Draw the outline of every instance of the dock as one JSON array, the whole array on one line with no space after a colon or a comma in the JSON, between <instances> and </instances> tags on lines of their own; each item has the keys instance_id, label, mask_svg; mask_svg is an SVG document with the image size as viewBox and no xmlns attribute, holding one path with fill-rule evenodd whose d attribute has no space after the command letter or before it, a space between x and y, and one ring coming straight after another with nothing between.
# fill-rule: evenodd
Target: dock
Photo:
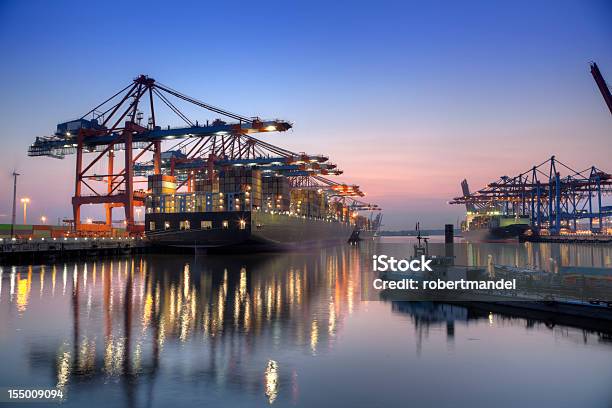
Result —
<instances>
[{"instance_id":1,"label":"dock","mask_svg":"<svg viewBox=\"0 0 612 408\"><path fill-rule=\"evenodd\" d=\"M608 244L612 243L612 235L595 235L573 234L564 234L562 235L536 235L521 237L521 241L528 242L558 243L574 243L597 244Z\"/></svg>"},{"instance_id":2,"label":"dock","mask_svg":"<svg viewBox=\"0 0 612 408\"><path fill-rule=\"evenodd\" d=\"M0 262L19 262L46 259L82 258L92 256L119 255L144 252L148 246L146 240L140 237L94 238L72 237L66 238L43 238L21 239L0 239Z\"/></svg>"}]
</instances>

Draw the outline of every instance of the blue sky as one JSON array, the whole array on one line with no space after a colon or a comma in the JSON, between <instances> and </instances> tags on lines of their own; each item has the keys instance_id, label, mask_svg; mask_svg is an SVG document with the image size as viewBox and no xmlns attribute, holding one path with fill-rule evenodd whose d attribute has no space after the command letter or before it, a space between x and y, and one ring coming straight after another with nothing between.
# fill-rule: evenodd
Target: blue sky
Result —
<instances>
[{"instance_id":1,"label":"blue sky","mask_svg":"<svg viewBox=\"0 0 612 408\"><path fill-rule=\"evenodd\" d=\"M590 60L597 61L609 83L612 78L612 3L604 1L330 2L153 2L135 3L29 2L3 1L0 5L0 45L3 57L0 74L3 133L0 154L0 222L10 222L10 174L15 167L23 174L19 194L32 197L32 217L43 213L51 219L70 215L74 156L61 161L44 158L27 158L26 151L34 137L51 133L58 122L80 116L142 72L190 95L241 114L284 118L296 123L292 132L264 137L269 141L296 151L325 152L346 171L343 180L360 184L372 200L384 206L387 229L411 228L417 219L430 228L458 220L463 209L449 207L445 202L459 192L459 183L465 176L475 188L503 174L515 174L554 154L578 168L594 164L611 172L612 130L610 116L587 69Z\"/></svg>"}]
</instances>

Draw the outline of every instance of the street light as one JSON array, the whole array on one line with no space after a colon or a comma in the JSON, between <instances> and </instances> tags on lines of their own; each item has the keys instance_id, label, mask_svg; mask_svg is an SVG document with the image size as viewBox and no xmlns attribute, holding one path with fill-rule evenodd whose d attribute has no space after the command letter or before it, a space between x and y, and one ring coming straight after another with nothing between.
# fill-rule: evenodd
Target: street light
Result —
<instances>
[{"instance_id":1,"label":"street light","mask_svg":"<svg viewBox=\"0 0 612 408\"><path fill-rule=\"evenodd\" d=\"M41 215L41 221L44 225L45 223L46 225L47 217L43 215L42 217Z\"/></svg>"},{"instance_id":2,"label":"street light","mask_svg":"<svg viewBox=\"0 0 612 408\"><path fill-rule=\"evenodd\" d=\"M21 197L21 202L23 205L23 223L24 225L27 224L27 206L30 202L30 199L26 197L22 198Z\"/></svg>"},{"instance_id":3,"label":"street light","mask_svg":"<svg viewBox=\"0 0 612 408\"><path fill-rule=\"evenodd\" d=\"M14 178L13 198L12 207L11 228L11 238L15 238L14 229L16 221L16 200L17 182L17 178L20 174L15 171L12 174Z\"/></svg>"}]
</instances>

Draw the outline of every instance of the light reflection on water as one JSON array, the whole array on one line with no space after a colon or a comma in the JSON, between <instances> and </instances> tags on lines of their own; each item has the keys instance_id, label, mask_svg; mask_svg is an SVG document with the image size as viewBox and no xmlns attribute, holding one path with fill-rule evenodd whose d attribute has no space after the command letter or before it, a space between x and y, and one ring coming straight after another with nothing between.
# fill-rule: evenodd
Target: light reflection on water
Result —
<instances>
[{"instance_id":1,"label":"light reflection on water","mask_svg":"<svg viewBox=\"0 0 612 408\"><path fill-rule=\"evenodd\" d=\"M0 369L0 386L58 387L65 391L64 405L117 406L165 406L169 404L207 403L240 406L267 405L333 405L338 398L356 407L374 404L401 405L411 398L418 404L455 404L463 398L471 404L486 405L476 392L449 399L431 392L438 387L427 383L446 376L430 367L446 367L447 374L457 374L474 364L470 350L465 352L466 361L455 361L464 341L489 333L491 346L515 338L518 356L535 352L548 357L558 341L567 354L560 361L573 360L571 350L580 353L591 377L579 380L589 382L591 401L610 402L610 395L597 387L612 380L612 370L601 368L600 363L612 363L608 335L578 329L557 327L550 328L532 319L504 317L495 313L422 303L361 302L362 271L378 247L364 244L299 253L231 256L150 255L38 266L2 267L0 283L0 358L6 362ZM477 364L503 364L506 357L498 359L480 344L487 357ZM406 385L404 377L418 368L419 376ZM396 393L377 395L377 391L397 387ZM575 400L582 401L581 389L571 390ZM549 380L542 380L542 393L546 393ZM438 350L435 355L427 354L428 347ZM562 394L558 401L573 401Z\"/></svg>"},{"instance_id":2,"label":"light reflection on water","mask_svg":"<svg viewBox=\"0 0 612 408\"><path fill-rule=\"evenodd\" d=\"M359 293L352 284L353 276L359 277L359 257L350 257L350 251L335 249L299 255L233 256L150 256L34 267L15 267L11 268L9 297L0 289L3 325L9 329L28 323L28 342L43 354L34 357L53 367L55 372L54 386L65 389L69 403L71 393L79 393L78 383L106 383L141 376L154 378L163 365L184 380L202 378L216 385L226 385L253 392L263 385L270 404L276 399L280 382L296 381L288 369L286 378L280 378L281 369L273 358L257 368L260 374L254 377L248 362L253 351L273 354L275 350L291 345L309 348L315 355L320 348L330 348L337 325L337 318L351 312ZM42 308L52 311L59 325L51 330L56 332L52 341L36 325L47 316L39 316ZM63 277L61 295L54 290L59 274ZM8 336L3 340L8 343L17 340ZM2 375L3 384L11 377ZM39 301L32 301L35 292ZM260 384L263 372L266 380Z\"/></svg>"},{"instance_id":3,"label":"light reflection on water","mask_svg":"<svg viewBox=\"0 0 612 408\"><path fill-rule=\"evenodd\" d=\"M490 243L467 243L458 239L453 246L452 255L456 256L456 263L460 265L479 266L485 266L490 263L520 267L528 266L550 272L559 272L560 267L576 267L612 268L612 246L603 244L598 245L567 243L533 243L529 242L521 243L516 242ZM410 255L412 250L412 245L417 242L416 237L384 237L377 247L379 254L394 248ZM428 237L430 253L443 256L447 250L445 245L443 236Z\"/></svg>"}]
</instances>

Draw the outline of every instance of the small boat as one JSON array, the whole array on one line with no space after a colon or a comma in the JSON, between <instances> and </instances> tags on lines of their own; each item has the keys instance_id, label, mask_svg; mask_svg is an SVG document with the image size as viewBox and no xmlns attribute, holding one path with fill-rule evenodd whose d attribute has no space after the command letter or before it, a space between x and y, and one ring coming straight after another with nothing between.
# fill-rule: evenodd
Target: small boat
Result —
<instances>
[{"instance_id":1,"label":"small boat","mask_svg":"<svg viewBox=\"0 0 612 408\"><path fill-rule=\"evenodd\" d=\"M429 238L421 236L420 229L420 223L417 223L416 227L417 235L417 244L413 245L414 253L407 261L419 260L423 257L431 261L429 264L433 271L428 273L423 272L405 271L392 271L382 272L380 276L382 279L389 280L396 280L411 279L421 281L427 278L434 277L441 274L443 275L447 272L449 268L453 268L454 260L454 256L443 256L429 255Z\"/></svg>"}]
</instances>

